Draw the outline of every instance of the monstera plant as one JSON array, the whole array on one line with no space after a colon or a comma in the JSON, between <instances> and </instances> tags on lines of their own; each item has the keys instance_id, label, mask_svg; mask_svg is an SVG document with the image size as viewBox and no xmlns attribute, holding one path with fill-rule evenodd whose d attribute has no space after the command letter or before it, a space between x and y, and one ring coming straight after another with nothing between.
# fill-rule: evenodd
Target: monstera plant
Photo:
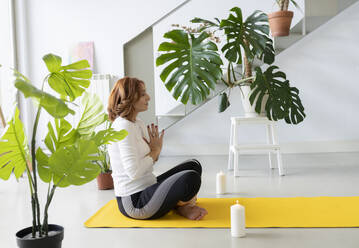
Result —
<instances>
[{"instance_id":1,"label":"monstera plant","mask_svg":"<svg viewBox=\"0 0 359 248\"><path fill-rule=\"evenodd\" d=\"M284 119L287 123L294 124L300 123L305 117L304 108L299 97L298 89L290 86L284 72L279 71L277 66L271 64L275 61L275 53L272 40L269 35L268 16L259 10L255 11L244 20L241 8L233 7L226 19L211 21L200 18L195 18L190 21L201 25L196 29L184 27L180 29L175 29L165 33L164 38L170 40L161 43L158 49L162 54L156 58L156 66L164 66L160 76L166 87L173 95L176 100L181 97L181 102L186 104L190 98L193 104L198 104L207 99L210 90L213 90L216 85L221 82L225 84L229 90L237 86L250 88L250 96L248 97L250 104L254 106L257 113L261 112L262 101L265 101L265 113L270 120L277 120ZM223 112L230 104L227 93L223 91L220 95L219 112ZM211 41L217 34L222 35L225 41L220 51L215 43ZM267 64L267 69L263 72L259 65ZM221 54L226 59L225 63L221 60ZM223 63L227 65L226 68L222 68ZM238 71L239 67L244 69Z\"/></svg>"},{"instance_id":2,"label":"monstera plant","mask_svg":"<svg viewBox=\"0 0 359 248\"><path fill-rule=\"evenodd\" d=\"M48 224L48 211L56 189L67 187L71 185L82 185L91 181L100 173L100 167L95 163L104 159L99 148L103 145L123 139L127 134L126 130L116 131L111 128L96 132L95 129L107 119L107 115L103 112L103 107L97 97L84 92L89 85L92 74L87 61L83 60L66 66L61 66L61 57L51 54L46 54L43 59L49 71L43 82L41 89L36 88L24 75L15 71L15 86L26 98L30 97L36 102L37 110L32 133L31 145L29 146L24 130L23 124L19 118L19 109L16 108L14 116L8 123L0 139L0 179L7 180L13 173L17 179L26 171L31 196L32 218L32 227L22 229L16 234L18 245L22 247L60 247L63 236L63 227ZM36 134L40 116L42 110L46 111L53 119L46 124L48 132L44 140L44 145L40 147L36 141ZM64 118L75 113L70 104L77 98L83 95L83 109L79 122L73 126ZM40 200L38 194L38 176L43 182L48 184L48 190L45 205L43 209L43 219L41 220ZM43 91L46 82L59 95L57 97Z\"/></svg>"}]
</instances>

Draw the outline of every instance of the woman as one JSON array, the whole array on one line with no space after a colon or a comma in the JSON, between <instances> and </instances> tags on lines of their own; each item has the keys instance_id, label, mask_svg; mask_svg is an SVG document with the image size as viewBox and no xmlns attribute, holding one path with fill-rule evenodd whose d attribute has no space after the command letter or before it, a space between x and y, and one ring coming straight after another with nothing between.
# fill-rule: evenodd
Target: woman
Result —
<instances>
[{"instance_id":1,"label":"woman","mask_svg":"<svg viewBox=\"0 0 359 248\"><path fill-rule=\"evenodd\" d=\"M115 191L119 209L125 216L136 219L154 219L159 218L167 213L172 209L176 209L177 213L191 220L200 220L207 214L206 210L195 205L201 182L201 165L197 160L193 159L184 162L157 177L152 173L154 163L158 160L162 147L164 132L159 133L158 128L153 123L147 127L147 132L143 122L137 118L138 113L147 110L150 98L146 91L144 82L136 78L125 77L116 82L112 90L109 99L108 106L109 118L113 123L112 127L116 130L124 129L128 131L128 136L123 140L109 146L109 152Z\"/></svg>"}]
</instances>

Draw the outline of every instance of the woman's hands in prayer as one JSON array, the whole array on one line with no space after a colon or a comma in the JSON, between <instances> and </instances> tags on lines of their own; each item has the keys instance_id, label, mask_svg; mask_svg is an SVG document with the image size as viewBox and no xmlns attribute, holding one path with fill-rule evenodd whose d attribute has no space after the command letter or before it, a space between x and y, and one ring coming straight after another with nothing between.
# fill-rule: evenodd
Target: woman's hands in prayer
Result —
<instances>
[{"instance_id":1,"label":"woman's hands in prayer","mask_svg":"<svg viewBox=\"0 0 359 248\"><path fill-rule=\"evenodd\" d=\"M150 155L154 161L157 161L161 151L163 142L164 131L163 129L161 133L158 132L158 126L156 126L152 123L151 125L147 125L147 129L150 140L149 141L144 138L145 141L149 146L151 150L149 154L147 155Z\"/></svg>"}]
</instances>

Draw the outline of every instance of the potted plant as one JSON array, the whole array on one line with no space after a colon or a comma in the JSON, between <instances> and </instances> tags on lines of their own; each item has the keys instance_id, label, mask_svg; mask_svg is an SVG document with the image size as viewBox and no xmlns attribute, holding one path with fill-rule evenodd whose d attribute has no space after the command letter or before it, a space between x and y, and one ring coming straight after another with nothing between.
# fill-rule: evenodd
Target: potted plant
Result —
<instances>
[{"instance_id":1,"label":"potted plant","mask_svg":"<svg viewBox=\"0 0 359 248\"><path fill-rule=\"evenodd\" d=\"M107 144L105 144L101 146L100 145L99 149L101 156L102 154L103 159L95 162L100 166L101 172L97 177L97 181L98 189L100 190L104 190L113 189L114 187L112 175L112 171L110 167L110 161L108 152L107 148ZM106 127L105 131L111 129L112 123L107 119L105 123Z\"/></svg>"},{"instance_id":2,"label":"potted plant","mask_svg":"<svg viewBox=\"0 0 359 248\"><path fill-rule=\"evenodd\" d=\"M284 119L287 123L296 124L302 122L305 116L304 108L299 97L299 91L295 87L291 88L284 72L279 71L277 66L273 65L274 57L273 41L269 36L269 29L267 15L258 10L243 20L241 8L235 7L230 10L228 18L220 20L216 17L214 22L198 18L191 20L192 23L200 23L200 27L195 29L187 28L175 29L165 33L164 37L172 41L161 43L158 49L162 54L156 58L156 66L166 65L159 76L165 84L166 88L171 92L176 100L180 98L182 103L186 104L190 98L193 104L198 104L207 99L210 89L214 89L217 83L221 81L228 86L229 90L236 86L243 86L242 93L247 91L248 95L244 97L254 109L255 113L260 113L263 105L266 116L271 120L277 120ZM217 45L211 41L219 31L224 32L225 43L221 49L227 64L225 79L223 79L222 65L224 64L220 56ZM224 111L229 105L228 95L224 92L220 97L220 112ZM264 72L254 61L261 61L268 67ZM243 72L238 72L237 68L243 68ZM256 74L252 76L253 68Z\"/></svg>"},{"instance_id":3,"label":"potted plant","mask_svg":"<svg viewBox=\"0 0 359 248\"><path fill-rule=\"evenodd\" d=\"M273 12L268 14L268 18L271 32L272 36L276 37L281 36L288 36L289 34L290 27L293 16L293 11L288 11L289 2L293 3L294 6L300 10L300 8L298 4L293 0L276 0L276 2L280 9L279 11Z\"/></svg>"},{"instance_id":4,"label":"potted plant","mask_svg":"<svg viewBox=\"0 0 359 248\"><path fill-rule=\"evenodd\" d=\"M16 233L18 247L34 247L38 248L47 247L61 247L61 243L64 236L64 229L61 225L48 224L48 212L56 189L76 185L80 185L90 182L100 173L100 169L95 162L103 159L99 147L108 142L113 142L123 139L127 134L126 130L116 131L110 129L105 131L95 132L95 128L105 121L105 115L97 111L99 107L96 99L88 95L82 101L86 103L80 119L76 126L72 126L64 117L76 112L69 106L74 106L73 101L84 93L89 84L92 73L86 60L82 60L65 66L61 66L62 58L52 54L47 54L43 58L49 73L44 79L41 90L31 84L30 80L15 70L15 86L24 96L33 98L37 104L37 110L32 133L31 145L29 147L22 123L19 118L19 109L16 108L14 116L8 123L0 138L0 178L4 180L8 179L12 173L18 178L25 172L27 174L31 197L32 219L32 226L21 230ZM52 118L47 125L48 131L42 147L37 145L36 136L40 115L44 109ZM39 178L48 185L45 207L41 208L38 194ZM46 82L60 97L56 97L42 90ZM32 171L26 161L31 160ZM43 209L43 219L40 218Z\"/></svg>"}]
</instances>

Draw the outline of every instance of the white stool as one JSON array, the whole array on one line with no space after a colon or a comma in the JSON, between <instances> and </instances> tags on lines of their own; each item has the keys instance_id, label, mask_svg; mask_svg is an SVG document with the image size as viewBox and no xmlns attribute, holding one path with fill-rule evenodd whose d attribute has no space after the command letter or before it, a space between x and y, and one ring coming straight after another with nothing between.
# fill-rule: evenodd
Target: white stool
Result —
<instances>
[{"instance_id":1,"label":"white stool","mask_svg":"<svg viewBox=\"0 0 359 248\"><path fill-rule=\"evenodd\" d=\"M279 171L279 175L282 176L284 175L282 159L280 149L276 135L275 125L275 121L271 121L266 117L231 117L231 125L230 138L229 151L228 170L234 170L234 176L239 176L239 166L238 162L240 151L267 151L269 156L269 164L271 169L275 168L272 161L272 152L275 152L277 156L277 163ZM243 124L261 124L266 125L267 139L267 144L238 144L238 127Z\"/></svg>"}]
</instances>

